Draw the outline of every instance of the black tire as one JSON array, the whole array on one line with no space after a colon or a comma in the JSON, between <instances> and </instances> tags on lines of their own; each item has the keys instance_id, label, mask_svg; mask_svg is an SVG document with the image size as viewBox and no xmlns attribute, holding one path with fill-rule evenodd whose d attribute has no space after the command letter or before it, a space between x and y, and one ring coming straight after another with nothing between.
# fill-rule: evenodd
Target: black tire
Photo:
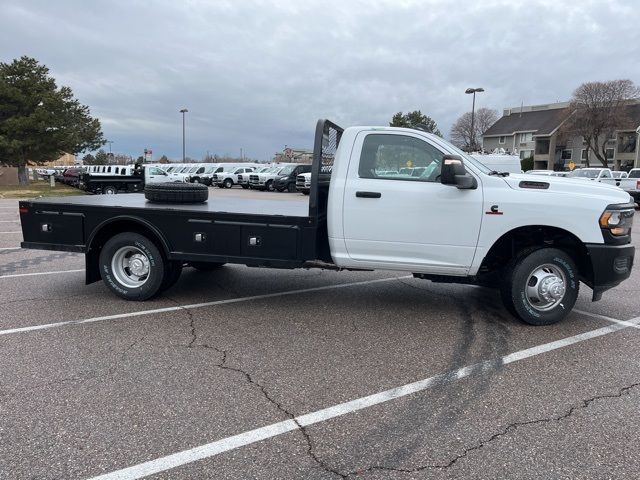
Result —
<instances>
[{"instance_id":1,"label":"black tire","mask_svg":"<svg viewBox=\"0 0 640 480\"><path fill-rule=\"evenodd\" d=\"M305 195L309 195L310 193L311 192L304 190L306 191L302 191L303 194Z\"/></svg>"},{"instance_id":2,"label":"black tire","mask_svg":"<svg viewBox=\"0 0 640 480\"><path fill-rule=\"evenodd\" d=\"M164 291L172 287L179 279L182 272L183 266L183 262L179 261L167 261L165 268L165 274L163 282L160 288L160 292Z\"/></svg>"},{"instance_id":3,"label":"black tire","mask_svg":"<svg viewBox=\"0 0 640 480\"><path fill-rule=\"evenodd\" d=\"M99 267L103 281L114 294L127 300L141 301L149 299L159 292L165 280L166 262L162 254L156 245L145 236L131 232L124 232L116 235L107 241L100 253L99 260ZM119 268L117 259L123 255L127 250L133 251L135 255L141 255L147 259L148 265L148 271L140 285L125 284L121 279L128 276L132 271L128 268L120 267L119 271L113 271ZM136 282L131 276L130 281Z\"/></svg>"},{"instance_id":4,"label":"black tire","mask_svg":"<svg viewBox=\"0 0 640 480\"><path fill-rule=\"evenodd\" d=\"M109 185L104 187L103 186L102 193L105 194L116 194L118 193L118 189L114 186L113 185Z\"/></svg>"},{"instance_id":5,"label":"black tire","mask_svg":"<svg viewBox=\"0 0 640 480\"><path fill-rule=\"evenodd\" d=\"M250 187L247 185L243 184L240 186L244 189L248 189Z\"/></svg>"},{"instance_id":6,"label":"black tire","mask_svg":"<svg viewBox=\"0 0 640 480\"><path fill-rule=\"evenodd\" d=\"M296 188L295 183L289 183L287 186L287 191L290 193L294 193L296 192Z\"/></svg>"},{"instance_id":7,"label":"black tire","mask_svg":"<svg viewBox=\"0 0 640 480\"><path fill-rule=\"evenodd\" d=\"M555 324L565 318L570 312L575 304L579 289L579 277L577 268L571 257L563 251L555 248L540 248L540 249L524 251L513 260L508 267L501 286L501 294L504 305L512 314L530 325L538 326ZM541 276L538 272L546 272L550 280L561 279L564 287L564 294L547 305L540 303L536 304L534 296L529 295L527 288L538 291L534 288L540 281ZM552 283L550 288L557 287L559 283Z\"/></svg>"},{"instance_id":8,"label":"black tire","mask_svg":"<svg viewBox=\"0 0 640 480\"><path fill-rule=\"evenodd\" d=\"M145 198L151 202L162 203L174 203L178 204L193 203L202 203L207 201L208 197L208 188L204 185L193 183L161 183L159 184L150 184L145 186Z\"/></svg>"},{"instance_id":9,"label":"black tire","mask_svg":"<svg viewBox=\"0 0 640 480\"><path fill-rule=\"evenodd\" d=\"M190 262L190 266L194 268L199 271L203 271L203 272L216 270L226 264L222 262Z\"/></svg>"},{"instance_id":10,"label":"black tire","mask_svg":"<svg viewBox=\"0 0 640 480\"><path fill-rule=\"evenodd\" d=\"M274 191L274 189L273 180L268 180L265 185L265 189L268 191Z\"/></svg>"},{"instance_id":11,"label":"black tire","mask_svg":"<svg viewBox=\"0 0 640 480\"><path fill-rule=\"evenodd\" d=\"M191 179L191 183L201 183L201 181L199 177L195 177Z\"/></svg>"},{"instance_id":12,"label":"black tire","mask_svg":"<svg viewBox=\"0 0 640 480\"><path fill-rule=\"evenodd\" d=\"M234 183L232 179L228 178L229 179L225 179L223 183L224 188L226 188L228 189L233 187Z\"/></svg>"}]
</instances>

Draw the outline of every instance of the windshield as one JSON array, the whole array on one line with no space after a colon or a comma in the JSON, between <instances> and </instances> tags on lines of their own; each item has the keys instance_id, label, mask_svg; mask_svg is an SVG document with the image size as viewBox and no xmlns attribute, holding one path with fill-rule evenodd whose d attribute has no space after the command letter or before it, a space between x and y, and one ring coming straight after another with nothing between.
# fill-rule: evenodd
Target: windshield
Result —
<instances>
[{"instance_id":1,"label":"windshield","mask_svg":"<svg viewBox=\"0 0 640 480\"><path fill-rule=\"evenodd\" d=\"M581 169L579 170L575 170L571 173L570 177L592 178L597 178L600 172L600 170L591 170Z\"/></svg>"},{"instance_id":2,"label":"windshield","mask_svg":"<svg viewBox=\"0 0 640 480\"><path fill-rule=\"evenodd\" d=\"M295 167L294 165L290 165L281 169L278 173L280 175L288 175L292 173Z\"/></svg>"},{"instance_id":3,"label":"windshield","mask_svg":"<svg viewBox=\"0 0 640 480\"><path fill-rule=\"evenodd\" d=\"M211 173L213 171L215 167L213 166L207 166L204 171L203 173Z\"/></svg>"},{"instance_id":4,"label":"windshield","mask_svg":"<svg viewBox=\"0 0 640 480\"><path fill-rule=\"evenodd\" d=\"M198 166L191 168L189 171L189 173L195 173L198 169L199 167Z\"/></svg>"}]
</instances>

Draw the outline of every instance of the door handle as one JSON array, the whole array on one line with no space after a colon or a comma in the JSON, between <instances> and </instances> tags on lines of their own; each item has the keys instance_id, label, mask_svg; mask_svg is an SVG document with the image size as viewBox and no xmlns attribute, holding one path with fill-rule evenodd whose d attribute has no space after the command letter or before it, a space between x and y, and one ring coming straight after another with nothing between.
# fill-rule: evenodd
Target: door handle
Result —
<instances>
[{"instance_id":1,"label":"door handle","mask_svg":"<svg viewBox=\"0 0 640 480\"><path fill-rule=\"evenodd\" d=\"M381 193L379 192L361 191L357 191L356 193L356 197L363 198L381 198Z\"/></svg>"}]
</instances>

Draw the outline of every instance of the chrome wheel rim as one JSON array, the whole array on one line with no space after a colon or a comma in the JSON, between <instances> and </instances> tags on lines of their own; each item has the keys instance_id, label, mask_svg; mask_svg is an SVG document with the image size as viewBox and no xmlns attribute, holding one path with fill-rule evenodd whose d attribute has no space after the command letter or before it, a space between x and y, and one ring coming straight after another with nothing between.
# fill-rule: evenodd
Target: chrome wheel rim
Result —
<instances>
[{"instance_id":1,"label":"chrome wheel rim","mask_svg":"<svg viewBox=\"0 0 640 480\"><path fill-rule=\"evenodd\" d=\"M531 307L538 311L549 311L561 304L565 296L567 283L565 273L558 267L551 264L545 264L535 268L528 276L525 290L525 294L528 302Z\"/></svg>"},{"instance_id":2,"label":"chrome wheel rim","mask_svg":"<svg viewBox=\"0 0 640 480\"><path fill-rule=\"evenodd\" d=\"M129 288L137 288L142 286L148 281L150 269L150 263L146 254L138 248L133 246L120 247L112 257L111 266L112 272L118 282L123 285Z\"/></svg>"}]
</instances>

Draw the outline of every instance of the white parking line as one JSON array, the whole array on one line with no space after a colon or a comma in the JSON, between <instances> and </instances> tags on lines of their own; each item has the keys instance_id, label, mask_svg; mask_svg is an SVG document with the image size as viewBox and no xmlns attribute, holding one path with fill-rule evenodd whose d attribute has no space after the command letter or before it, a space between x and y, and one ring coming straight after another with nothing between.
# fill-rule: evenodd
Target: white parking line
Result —
<instances>
[{"instance_id":1,"label":"white parking line","mask_svg":"<svg viewBox=\"0 0 640 480\"><path fill-rule=\"evenodd\" d=\"M78 325L103 321L112 320L184 310L190 310L212 306L230 304L298 294L363 285L393 281L399 279L412 278L412 276L405 276L401 277L394 277L356 282L330 285L266 294L234 298L181 306L176 306L111 315L78 320L72 320L40 325L0 330L0 336L21 333L58 328L71 325Z\"/></svg>"},{"instance_id":2,"label":"white parking line","mask_svg":"<svg viewBox=\"0 0 640 480\"><path fill-rule=\"evenodd\" d=\"M86 269L77 269L73 270L56 271L44 272L37 272L20 274L0 275L0 279L7 278L25 277L30 276L38 276L49 275L60 274L71 273L84 272Z\"/></svg>"},{"instance_id":3,"label":"white parking line","mask_svg":"<svg viewBox=\"0 0 640 480\"><path fill-rule=\"evenodd\" d=\"M132 480L168 470L264 440L311 425L358 411L425 390L437 385L449 384L474 374L481 374L495 368L497 364L509 364L612 333L640 323L640 316L626 322L629 326L616 323L590 331L509 354L499 358L474 364L398 387L336 405L291 419L269 425L156 459L92 478L91 480Z\"/></svg>"},{"instance_id":4,"label":"white parking line","mask_svg":"<svg viewBox=\"0 0 640 480\"><path fill-rule=\"evenodd\" d=\"M3 247L5 248L0 248L0 251L6 251L17 250L21 250L21 247Z\"/></svg>"},{"instance_id":5,"label":"white parking line","mask_svg":"<svg viewBox=\"0 0 640 480\"><path fill-rule=\"evenodd\" d=\"M588 316L590 317L599 319L626 326L635 328L640 329L640 325L636 324L630 323L630 321L619 320L614 318L599 314L584 311L574 308L573 311L582 315Z\"/></svg>"},{"instance_id":6,"label":"white parking line","mask_svg":"<svg viewBox=\"0 0 640 480\"><path fill-rule=\"evenodd\" d=\"M0 234L13 234L22 233L22 231L0 231Z\"/></svg>"},{"instance_id":7,"label":"white parking line","mask_svg":"<svg viewBox=\"0 0 640 480\"><path fill-rule=\"evenodd\" d=\"M0 220L0 223L18 223L21 221L17 219L15 220Z\"/></svg>"}]
</instances>

